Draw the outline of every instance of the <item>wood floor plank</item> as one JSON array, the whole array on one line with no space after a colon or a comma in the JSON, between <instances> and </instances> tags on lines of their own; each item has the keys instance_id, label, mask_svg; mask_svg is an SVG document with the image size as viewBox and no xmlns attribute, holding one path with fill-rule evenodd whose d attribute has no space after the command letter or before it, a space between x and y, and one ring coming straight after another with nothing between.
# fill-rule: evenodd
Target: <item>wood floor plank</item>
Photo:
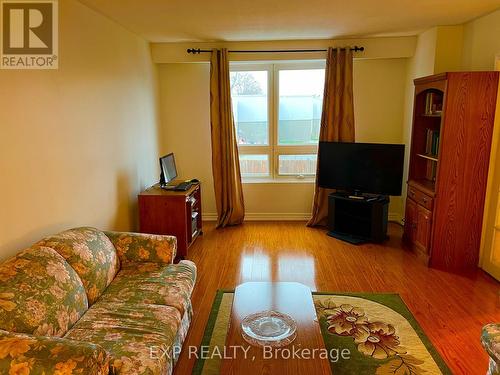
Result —
<instances>
[{"instance_id":1,"label":"wood floor plank","mask_svg":"<svg viewBox=\"0 0 500 375\"><path fill-rule=\"evenodd\" d=\"M193 295L194 317L185 345L199 346L217 289L234 289L238 284L249 281L295 281L305 284L315 291L348 292L399 293L419 323L448 365L455 374L486 374L488 358L480 343L480 334L482 326L490 322L500 322L500 304L499 283L482 271L467 277L427 268L411 252L404 249L401 242L402 228L394 223L389 226L390 240L381 245L371 244L353 246L327 236L324 230L307 228L303 222L247 222L241 226L215 230L213 223L207 222L204 226L204 235L200 237L189 251L189 259L194 261L198 268L198 280ZM195 360L187 355L188 351L184 349L174 372L178 375L191 373Z\"/></svg>"}]
</instances>

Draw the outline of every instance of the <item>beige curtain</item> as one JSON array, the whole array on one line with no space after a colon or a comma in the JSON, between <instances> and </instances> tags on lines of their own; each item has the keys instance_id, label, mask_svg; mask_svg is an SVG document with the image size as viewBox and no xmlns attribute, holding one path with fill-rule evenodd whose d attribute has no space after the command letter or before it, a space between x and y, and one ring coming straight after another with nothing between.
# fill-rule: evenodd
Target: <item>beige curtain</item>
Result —
<instances>
[{"instance_id":1,"label":"beige curtain","mask_svg":"<svg viewBox=\"0 0 500 375\"><path fill-rule=\"evenodd\" d=\"M353 90L353 58L351 48L339 49L329 48L326 64L323 106L319 141L353 142L355 138L354 119ZM328 207L328 196L333 190L320 188L318 185L318 178L317 176L313 205L313 210L312 217L307 224L308 226L327 225Z\"/></svg>"},{"instance_id":2,"label":"beige curtain","mask_svg":"<svg viewBox=\"0 0 500 375\"><path fill-rule=\"evenodd\" d=\"M217 228L243 223L244 215L244 203L241 180L237 142L231 103L229 65L228 53L226 49L213 49L211 63L210 88L211 131L212 149L212 167L217 210L218 214Z\"/></svg>"}]
</instances>

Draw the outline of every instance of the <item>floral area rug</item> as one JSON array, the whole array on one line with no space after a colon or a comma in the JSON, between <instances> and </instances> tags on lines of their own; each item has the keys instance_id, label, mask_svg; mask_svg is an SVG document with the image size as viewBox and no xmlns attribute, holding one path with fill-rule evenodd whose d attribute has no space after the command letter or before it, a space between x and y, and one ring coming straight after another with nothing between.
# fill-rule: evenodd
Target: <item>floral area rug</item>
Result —
<instances>
[{"instance_id":1,"label":"floral area rug","mask_svg":"<svg viewBox=\"0 0 500 375\"><path fill-rule=\"evenodd\" d=\"M336 375L347 374L402 375L437 374L452 374L398 294L322 293L313 292L313 298L326 349L330 353L329 357L332 373ZM227 335L234 292L219 290L216 295L201 346L210 348L209 353L218 347L222 352ZM219 374L221 360L217 355L209 358L198 358L192 374L201 375Z\"/></svg>"}]
</instances>

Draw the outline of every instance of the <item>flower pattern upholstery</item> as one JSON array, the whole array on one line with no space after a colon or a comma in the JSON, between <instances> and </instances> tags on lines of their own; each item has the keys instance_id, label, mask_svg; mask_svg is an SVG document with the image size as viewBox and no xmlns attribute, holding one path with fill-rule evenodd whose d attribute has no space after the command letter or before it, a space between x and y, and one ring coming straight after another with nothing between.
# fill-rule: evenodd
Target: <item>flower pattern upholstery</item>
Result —
<instances>
[{"instance_id":1,"label":"flower pattern upholstery","mask_svg":"<svg viewBox=\"0 0 500 375\"><path fill-rule=\"evenodd\" d=\"M104 233L94 228L87 227L75 228L44 239L37 244L43 246L52 248L65 258L72 268L77 272L81 279L85 288L90 306L94 303L114 278L120 267L115 248Z\"/></svg>"},{"instance_id":2,"label":"flower pattern upholstery","mask_svg":"<svg viewBox=\"0 0 500 375\"><path fill-rule=\"evenodd\" d=\"M183 261L177 265L158 263L125 263L121 270L99 300L67 334L66 338L99 343L112 356L111 365L114 372L121 374L162 374L165 369L171 370L178 352L171 349L180 347L185 337L192 314L190 298L196 278L196 267L191 261Z\"/></svg>"},{"instance_id":3,"label":"flower pattern upholstery","mask_svg":"<svg viewBox=\"0 0 500 375\"><path fill-rule=\"evenodd\" d=\"M116 248L119 258L122 263L133 262L173 263L176 255L177 245L176 237L172 236L158 235L146 235L137 233L115 232L104 232L108 237Z\"/></svg>"},{"instance_id":4,"label":"flower pattern upholstery","mask_svg":"<svg viewBox=\"0 0 500 375\"><path fill-rule=\"evenodd\" d=\"M196 268L194 263L185 260L176 265L157 263L141 263L137 264L133 263L125 264L114 280L101 297L101 302L123 302L139 304L153 304L166 305L174 307L183 315L187 311L190 315L190 298L196 278Z\"/></svg>"},{"instance_id":5,"label":"flower pattern upholstery","mask_svg":"<svg viewBox=\"0 0 500 375\"><path fill-rule=\"evenodd\" d=\"M82 282L77 274L64 259L64 258L51 248L35 246L23 251L16 256L0 264L0 328L7 331L40 335L61 337L84 314L88 307L87 297Z\"/></svg>"},{"instance_id":6,"label":"flower pattern upholstery","mask_svg":"<svg viewBox=\"0 0 500 375\"><path fill-rule=\"evenodd\" d=\"M178 310L170 306L149 304L110 303L98 300L67 334L65 338L73 340L87 341L97 343L105 349L111 356L110 365L113 373L124 375L157 375L171 373L173 366L173 346L181 321L181 316Z\"/></svg>"},{"instance_id":7,"label":"flower pattern upholstery","mask_svg":"<svg viewBox=\"0 0 500 375\"><path fill-rule=\"evenodd\" d=\"M196 278L196 266L188 260L175 265L176 237L128 233L109 232L109 237L95 228L77 228L47 238L0 265L0 373L25 375L32 374L113 374L171 374L189 327L192 315L190 298ZM120 271L120 258L123 266Z\"/></svg>"},{"instance_id":8,"label":"flower pattern upholstery","mask_svg":"<svg viewBox=\"0 0 500 375\"><path fill-rule=\"evenodd\" d=\"M500 375L500 324L498 323L496 324L489 324L483 327L481 339L482 344L488 353L490 357L490 362L488 375Z\"/></svg>"},{"instance_id":9,"label":"flower pattern upholstery","mask_svg":"<svg viewBox=\"0 0 500 375\"><path fill-rule=\"evenodd\" d=\"M63 375L74 374L82 374L105 375L109 373L109 356L104 349L95 344L59 338L45 337L38 337L22 334L14 334L0 330L0 373L12 375L43 374Z\"/></svg>"}]
</instances>

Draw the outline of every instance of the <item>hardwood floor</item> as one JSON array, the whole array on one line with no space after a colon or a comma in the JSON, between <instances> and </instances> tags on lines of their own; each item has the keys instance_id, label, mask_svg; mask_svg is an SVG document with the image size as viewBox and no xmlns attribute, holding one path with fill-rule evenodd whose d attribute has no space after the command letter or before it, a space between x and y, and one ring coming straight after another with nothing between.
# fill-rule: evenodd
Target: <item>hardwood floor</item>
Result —
<instances>
[{"instance_id":1,"label":"hardwood floor","mask_svg":"<svg viewBox=\"0 0 500 375\"><path fill-rule=\"evenodd\" d=\"M480 343L480 333L483 325L490 322L500 322L500 304L499 283L482 271L468 278L425 267L414 254L402 248L401 241L402 228L394 223L389 226L390 240L381 245L370 244L359 246L350 245L327 236L324 230L307 228L303 222L247 222L241 226L215 230L213 223L204 223L204 235L198 239L189 252L189 258L198 265L198 280L193 295L194 318L185 345L200 345L213 300L217 289L232 289L241 283L249 281L295 281L305 284L315 291L394 292L399 293L423 329L453 372L457 374L486 374L488 358ZM176 374L190 374L195 361L184 350L176 367Z\"/></svg>"}]
</instances>

